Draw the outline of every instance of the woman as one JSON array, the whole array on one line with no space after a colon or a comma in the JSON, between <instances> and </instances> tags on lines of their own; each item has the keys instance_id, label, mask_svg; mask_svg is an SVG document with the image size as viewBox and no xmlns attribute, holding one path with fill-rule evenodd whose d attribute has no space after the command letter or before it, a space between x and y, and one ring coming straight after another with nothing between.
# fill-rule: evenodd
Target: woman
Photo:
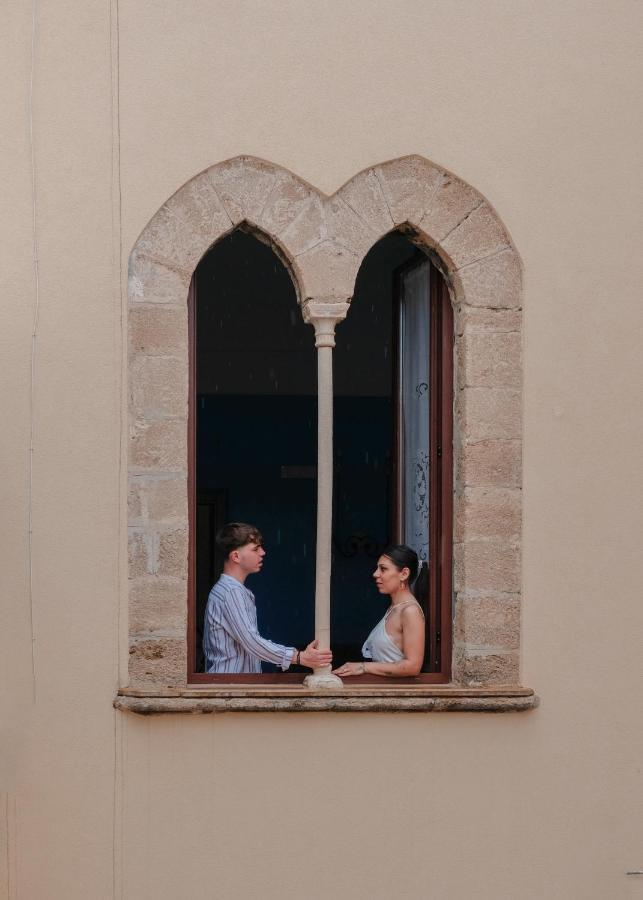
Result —
<instances>
[{"instance_id":1,"label":"woman","mask_svg":"<svg viewBox=\"0 0 643 900\"><path fill-rule=\"evenodd\" d=\"M412 549L404 545L389 546L380 557L373 575L379 592L390 596L391 604L384 616L371 632L362 648L362 654L367 660L363 662L348 662L333 671L336 675L345 676L366 674L393 677L417 676L421 671L424 655L425 631L424 616L421 608L410 589L409 585L415 583L416 593L420 587L419 582L423 580L421 572L418 579L418 556Z\"/></svg>"}]
</instances>

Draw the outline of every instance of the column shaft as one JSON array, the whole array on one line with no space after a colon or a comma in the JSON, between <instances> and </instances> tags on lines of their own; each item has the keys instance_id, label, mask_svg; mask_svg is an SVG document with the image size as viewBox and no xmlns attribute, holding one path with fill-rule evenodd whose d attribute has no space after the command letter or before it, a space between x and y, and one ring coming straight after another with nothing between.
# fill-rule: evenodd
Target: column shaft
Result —
<instances>
[{"instance_id":1,"label":"column shaft","mask_svg":"<svg viewBox=\"0 0 643 900\"><path fill-rule=\"evenodd\" d=\"M317 527L315 605L315 635L320 647L330 647L330 597L333 477L333 395L332 348L328 346L320 346L317 351L318 357L318 448L317 471Z\"/></svg>"},{"instance_id":2,"label":"column shaft","mask_svg":"<svg viewBox=\"0 0 643 900\"><path fill-rule=\"evenodd\" d=\"M328 648L330 644L330 604L333 468L333 356L335 318L320 317L312 319L315 329L318 364L318 448L317 471L318 486L317 513L315 611L315 635L319 648ZM305 680L305 686L315 689L331 689L343 686L340 678L332 674L330 666L317 668Z\"/></svg>"}]
</instances>

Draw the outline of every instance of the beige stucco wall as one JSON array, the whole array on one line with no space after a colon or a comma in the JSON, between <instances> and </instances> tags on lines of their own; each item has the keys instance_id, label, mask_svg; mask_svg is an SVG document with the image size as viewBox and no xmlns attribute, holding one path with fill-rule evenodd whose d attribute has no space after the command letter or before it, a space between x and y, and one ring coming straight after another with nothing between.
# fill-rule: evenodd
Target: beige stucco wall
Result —
<instances>
[{"instance_id":1,"label":"beige stucco wall","mask_svg":"<svg viewBox=\"0 0 643 900\"><path fill-rule=\"evenodd\" d=\"M2 150L3 208L0 225L2 396L2 770L0 885L10 898L350 897L591 899L640 897L642 879L624 873L643 866L641 759L643 736L640 697L643 608L640 602L641 380L640 125L637 113L642 6L635 2L398 2L252 2L36 0L35 66L30 104L32 5L14 0L3 6ZM528 714L322 715L137 718L113 711L111 701L127 660L125 633L123 316L121 269L140 230L168 196L200 169L244 152L281 164L329 193L367 165L413 152L456 172L488 198L509 230L525 265L525 437L523 683L537 688L543 705ZM37 266L32 238L32 159L35 164ZM30 495L34 541L28 553ZM36 320L33 393L31 353Z\"/></svg>"}]
</instances>

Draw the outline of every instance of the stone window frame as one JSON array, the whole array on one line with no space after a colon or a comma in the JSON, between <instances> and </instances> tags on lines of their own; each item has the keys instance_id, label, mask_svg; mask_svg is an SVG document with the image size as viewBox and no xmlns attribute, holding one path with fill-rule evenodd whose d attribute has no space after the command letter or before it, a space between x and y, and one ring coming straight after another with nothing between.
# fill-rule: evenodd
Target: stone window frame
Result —
<instances>
[{"instance_id":1,"label":"stone window frame","mask_svg":"<svg viewBox=\"0 0 643 900\"><path fill-rule=\"evenodd\" d=\"M187 694L187 614L188 500L187 493L188 337L187 299L191 278L199 261L212 245L242 224L270 243L290 270L304 318L313 322L340 322L348 311L358 269L374 243L396 229L404 232L437 263L447 283L455 312L454 429L454 633L451 688L496 693L504 686L520 689L522 368L521 359L522 284L520 259L502 222L486 199L467 183L421 156L407 156L364 169L329 197L280 166L245 155L212 166L181 187L152 218L136 242L130 255L128 301L129 387L128 545L129 549L129 687L122 694L149 696Z\"/></svg>"}]
</instances>

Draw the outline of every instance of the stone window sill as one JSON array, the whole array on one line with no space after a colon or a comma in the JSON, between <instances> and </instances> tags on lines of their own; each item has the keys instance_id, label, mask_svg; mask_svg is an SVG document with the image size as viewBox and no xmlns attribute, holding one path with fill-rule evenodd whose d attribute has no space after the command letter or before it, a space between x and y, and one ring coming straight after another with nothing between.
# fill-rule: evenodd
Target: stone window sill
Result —
<instances>
[{"instance_id":1,"label":"stone window sill","mask_svg":"<svg viewBox=\"0 0 643 900\"><path fill-rule=\"evenodd\" d=\"M424 685L405 688L378 686L347 686L340 690L313 691L300 686L280 687L273 686L259 687L227 685L220 687L140 690L131 688L121 689L114 701L114 708L142 715L177 713L202 714L236 712L489 712L514 712L532 709L538 706L539 700L532 689L513 686L464 687Z\"/></svg>"}]
</instances>

